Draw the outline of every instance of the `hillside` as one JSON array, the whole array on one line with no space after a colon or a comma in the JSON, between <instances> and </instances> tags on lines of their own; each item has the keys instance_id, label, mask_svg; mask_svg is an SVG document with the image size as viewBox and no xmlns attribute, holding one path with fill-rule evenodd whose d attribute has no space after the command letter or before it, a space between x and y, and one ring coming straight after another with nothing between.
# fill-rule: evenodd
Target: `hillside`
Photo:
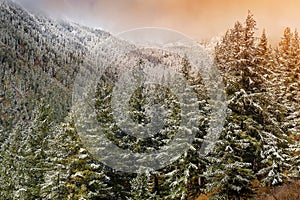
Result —
<instances>
[{"instance_id":1,"label":"hillside","mask_svg":"<svg viewBox=\"0 0 300 200\"><path fill-rule=\"evenodd\" d=\"M10 127L20 119L30 119L32 110L37 100L43 100L55 107L55 114L58 121L62 119L70 109L71 101L71 92L74 80L79 68L90 56L89 49L110 35L104 31L91 29L67 22L62 21L49 18L42 15L34 15L11 1L0 1L0 7L1 11L0 17L1 21L0 26L1 38L0 42L1 48L1 116L0 123L6 127Z\"/></svg>"}]
</instances>

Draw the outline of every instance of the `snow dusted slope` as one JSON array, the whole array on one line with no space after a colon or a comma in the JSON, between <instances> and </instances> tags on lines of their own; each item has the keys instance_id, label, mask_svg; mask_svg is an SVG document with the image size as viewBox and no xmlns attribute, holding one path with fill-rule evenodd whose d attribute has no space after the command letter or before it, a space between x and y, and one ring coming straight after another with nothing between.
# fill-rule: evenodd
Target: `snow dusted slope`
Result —
<instances>
[{"instance_id":1,"label":"snow dusted slope","mask_svg":"<svg viewBox=\"0 0 300 200\"><path fill-rule=\"evenodd\" d=\"M91 60L89 50L110 35L106 32L85 27L72 23L56 20L37 13L33 14L14 2L7 0L0 0L0 81L0 124L9 127L21 119L30 119L32 110L35 106L37 99L46 101L55 106L56 119L61 119L66 114L71 103L71 90L74 79L79 69L79 66L87 60Z\"/></svg>"},{"instance_id":2,"label":"snow dusted slope","mask_svg":"<svg viewBox=\"0 0 300 200\"><path fill-rule=\"evenodd\" d=\"M101 64L106 65L117 64L116 68L110 68L107 72L111 74L122 64L133 67L141 58L154 64L163 63L181 68L182 58L175 54L165 55L161 52L154 50L143 55L138 52L133 52L129 55L125 55L128 49L126 48L135 49L134 45L113 37L108 33L104 31L81 26L77 24L51 18L37 12L27 10L13 1L5 0L0 0L0 67L0 104L1 108L0 119L0 124L8 129L21 119L26 121L31 119L32 112L38 102L44 101L55 109L55 119L59 121L64 118L70 109L72 102L72 91L74 87L74 82L80 70L84 73L93 76L98 75L92 71L99 62L99 54L101 54ZM83 77L85 81L93 77ZM102 42L110 38L109 42L104 43Z\"/></svg>"}]
</instances>

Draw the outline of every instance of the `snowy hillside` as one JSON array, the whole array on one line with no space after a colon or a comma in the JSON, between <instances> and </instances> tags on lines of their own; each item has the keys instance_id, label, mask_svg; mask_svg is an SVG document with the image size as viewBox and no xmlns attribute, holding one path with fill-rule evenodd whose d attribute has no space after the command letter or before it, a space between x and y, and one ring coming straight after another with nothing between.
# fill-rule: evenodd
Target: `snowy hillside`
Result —
<instances>
[{"instance_id":1,"label":"snowy hillside","mask_svg":"<svg viewBox=\"0 0 300 200\"><path fill-rule=\"evenodd\" d=\"M35 15L30 13L11 1L3 0L0 3L0 22L1 68L1 102L2 112L0 122L6 126L10 126L21 118L30 118L30 113L35 104L34 101L41 98L56 107L57 118L60 119L65 115L70 106L70 92L72 84L81 64L89 57L89 49L110 35L104 31L91 29L67 22L52 19L42 15Z\"/></svg>"}]
</instances>

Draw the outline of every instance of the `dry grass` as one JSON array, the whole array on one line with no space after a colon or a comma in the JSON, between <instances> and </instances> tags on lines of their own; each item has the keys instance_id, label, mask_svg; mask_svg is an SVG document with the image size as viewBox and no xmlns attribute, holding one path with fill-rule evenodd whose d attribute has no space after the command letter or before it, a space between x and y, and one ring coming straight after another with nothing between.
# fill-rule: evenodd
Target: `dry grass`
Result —
<instances>
[{"instance_id":1,"label":"dry grass","mask_svg":"<svg viewBox=\"0 0 300 200\"><path fill-rule=\"evenodd\" d=\"M300 180L296 180L289 183L285 184L281 186L273 187L275 188L265 187L259 188L257 192L257 200L300 200ZM211 193L207 194L202 194L196 199L199 200L206 200L214 193Z\"/></svg>"},{"instance_id":2,"label":"dry grass","mask_svg":"<svg viewBox=\"0 0 300 200\"><path fill-rule=\"evenodd\" d=\"M294 181L290 183L284 184L283 186L279 186L274 188L262 188L258 193L258 200L300 200L300 181L298 180L299 181Z\"/></svg>"}]
</instances>

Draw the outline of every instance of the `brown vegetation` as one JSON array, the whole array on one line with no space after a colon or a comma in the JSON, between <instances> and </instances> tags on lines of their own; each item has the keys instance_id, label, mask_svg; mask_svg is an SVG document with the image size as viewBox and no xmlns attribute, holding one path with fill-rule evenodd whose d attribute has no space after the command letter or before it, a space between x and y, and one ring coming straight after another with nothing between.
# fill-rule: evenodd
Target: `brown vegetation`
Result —
<instances>
[{"instance_id":1,"label":"brown vegetation","mask_svg":"<svg viewBox=\"0 0 300 200\"><path fill-rule=\"evenodd\" d=\"M283 186L269 187L261 187L257 192L257 200L299 200L300 198L300 180L295 180L288 183L281 185ZM207 194L202 194L196 199L199 200L208 200L211 196L214 193L209 193Z\"/></svg>"}]
</instances>

